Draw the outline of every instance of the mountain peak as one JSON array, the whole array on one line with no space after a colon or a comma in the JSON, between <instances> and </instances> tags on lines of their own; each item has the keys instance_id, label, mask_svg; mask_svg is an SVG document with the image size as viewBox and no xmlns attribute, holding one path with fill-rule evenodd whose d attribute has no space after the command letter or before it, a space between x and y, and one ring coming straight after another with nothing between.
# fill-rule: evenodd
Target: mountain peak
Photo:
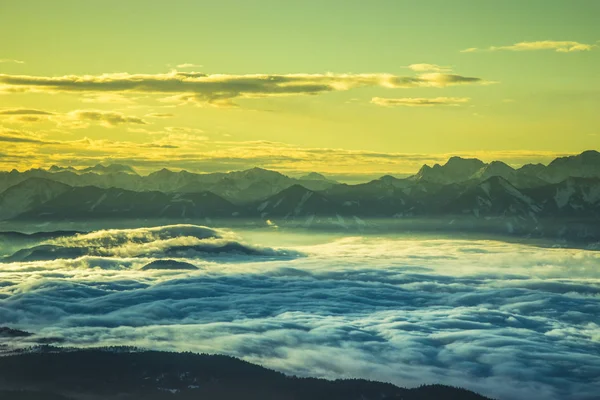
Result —
<instances>
[{"instance_id":1,"label":"mountain peak","mask_svg":"<svg viewBox=\"0 0 600 400\"><path fill-rule=\"evenodd\" d=\"M380 177L379 180L384 181L394 181L399 179L391 175L387 174Z\"/></svg>"},{"instance_id":2,"label":"mountain peak","mask_svg":"<svg viewBox=\"0 0 600 400\"><path fill-rule=\"evenodd\" d=\"M254 167L249 169L241 171L240 172L241 174L245 175L258 176L267 175L271 175L284 176L280 172L262 168L260 167ZM237 172L233 172L231 173L235 173Z\"/></svg>"},{"instance_id":3,"label":"mountain peak","mask_svg":"<svg viewBox=\"0 0 600 400\"><path fill-rule=\"evenodd\" d=\"M274 172L260 167L254 167L249 169L248 169L243 172Z\"/></svg>"},{"instance_id":4,"label":"mountain peak","mask_svg":"<svg viewBox=\"0 0 600 400\"><path fill-rule=\"evenodd\" d=\"M559 165L566 165L575 163L582 164L596 164L600 165L600 152L593 150L587 150L577 155L567 156L563 157L559 157L552 161L548 166Z\"/></svg>"},{"instance_id":5,"label":"mountain peak","mask_svg":"<svg viewBox=\"0 0 600 400\"><path fill-rule=\"evenodd\" d=\"M457 168L476 168L474 167L480 168L486 165L483 161L475 158L463 158L458 156L454 156L449 158L444 167Z\"/></svg>"},{"instance_id":6,"label":"mountain peak","mask_svg":"<svg viewBox=\"0 0 600 400\"><path fill-rule=\"evenodd\" d=\"M166 168L162 168L162 169L153 172L148 175L148 177L168 177L175 173L172 171L171 170Z\"/></svg>"},{"instance_id":7,"label":"mountain peak","mask_svg":"<svg viewBox=\"0 0 600 400\"><path fill-rule=\"evenodd\" d=\"M515 170L511 167L505 163L501 161L494 161L489 164L485 165L478 173L483 177L488 176L492 176L496 175L505 177L515 172Z\"/></svg>"},{"instance_id":8,"label":"mountain peak","mask_svg":"<svg viewBox=\"0 0 600 400\"><path fill-rule=\"evenodd\" d=\"M585 161L589 161L600 162L600 152L599 152L595 150L588 150L583 152L577 157L579 157Z\"/></svg>"},{"instance_id":9,"label":"mountain peak","mask_svg":"<svg viewBox=\"0 0 600 400\"><path fill-rule=\"evenodd\" d=\"M311 172L307 174L300 177L299 179L302 180L318 180L329 181L329 179L323 175L319 173L315 172Z\"/></svg>"},{"instance_id":10,"label":"mountain peak","mask_svg":"<svg viewBox=\"0 0 600 400\"><path fill-rule=\"evenodd\" d=\"M468 180L468 179L482 168L487 165L480 160L472 158L462 158L457 156L453 156L444 165L436 164L432 167L425 165L421 168L418 174L413 177L419 180L424 180L436 183L454 183Z\"/></svg>"},{"instance_id":11,"label":"mountain peak","mask_svg":"<svg viewBox=\"0 0 600 400\"><path fill-rule=\"evenodd\" d=\"M81 172L87 172L102 173L100 174L107 173L116 173L120 172L134 174L137 172L130 166L122 164L112 164L104 165L98 162L95 166L86 168L81 170Z\"/></svg>"}]
</instances>

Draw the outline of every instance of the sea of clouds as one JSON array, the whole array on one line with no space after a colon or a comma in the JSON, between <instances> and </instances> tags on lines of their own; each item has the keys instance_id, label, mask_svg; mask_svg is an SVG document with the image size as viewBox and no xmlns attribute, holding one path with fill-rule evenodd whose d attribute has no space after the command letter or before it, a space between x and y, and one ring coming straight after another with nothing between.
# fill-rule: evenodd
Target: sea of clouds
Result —
<instances>
[{"instance_id":1,"label":"sea of clouds","mask_svg":"<svg viewBox=\"0 0 600 400\"><path fill-rule=\"evenodd\" d=\"M295 233L242 233L242 238L229 231L187 225L104 231L48 240L4 258L0 266L0 325L36 332L36 337L13 339L11 345L26 345L42 337L60 339L63 346L133 345L156 349L229 354L291 374L332 378L357 377L387 381L403 386L415 386L424 383L441 383L465 387L499 399L595 399L600 391L600 252L575 249L547 248L496 241L373 236L344 236L311 235L309 240L294 240ZM150 261L167 258L194 264L198 271L140 270Z\"/></svg>"}]
</instances>

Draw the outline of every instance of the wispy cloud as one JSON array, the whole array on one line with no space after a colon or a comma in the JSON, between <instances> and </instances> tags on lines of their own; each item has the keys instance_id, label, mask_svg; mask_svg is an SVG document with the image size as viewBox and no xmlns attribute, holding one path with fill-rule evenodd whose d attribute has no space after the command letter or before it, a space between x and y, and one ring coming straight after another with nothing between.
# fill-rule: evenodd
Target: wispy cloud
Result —
<instances>
[{"instance_id":1,"label":"wispy cloud","mask_svg":"<svg viewBox=\"0 0 600 400\"><path fill-rule=\"evenodd\" d=\"M563 53L586 51L590 51L598 46L594 44L587 44L574 41L535 41L531 42L520 42L512 45L500 46L493 46L486 48L468 48L461 51L461 52L466 53L486 51L527 51L550 50Z\"/></svg>"},{"instance_id":2,"label":"wispy cloud","mask_svg":"<svg viewBox=\"0 0 600 400\"><path fill-rule=\"evenodd\" d=\"M9 63L24 64L25 62L21 60L13 59L0 58L0 63Z\"/></svg>"},{"instance_id":3,"label":"wispy cloud","mask_svg":"<svg viewBox=\"0 0 600 400\"><path fill-rule=\"evenodd\" d=\"M149 123L142 118L126 115L120 112L114 111L92 110L76 110L62 114L45 110L17 108L12 109L0 109L0 117L9 117L9 121L14 122L22 122L27 123L47 121L52 121L58 124L67 125L73 128L80 127L85 127L85 125L77 125L78 122L96 122L104 126L111 127L123 124L134 124L145 125Z\"/></svg>"},{"instance_id":4,"label":"wispy cloud","mask_svg":"<svg viewBox=\"0 0 600 400\"><path fill-rule=\"evenodd\" d=\"M313 95L337 91L345 91L359 87L408 88L441 88L449 86L492 83L481 78L436 72L419 74L415 76L398 76L391 74L290 74L282 75L268 74L234 75L216 74L210 75L194 72L172 71L164 74L131 74L125 73L94 75L73 75L53 77L0 74L0 89L9 92L40 92L55 93L59 92L96 93L117 93L121 94L142 93L162 95L170 95L171 100L202 103L227 107L235 106L234 100L242 98L260 98L276 96Z\"/></svg>"},{"instance_id":5,"label":"wispy cloud","mask_svg":"<svg viewBox=\"0 0 600 400\"><path fill-rule=\"evenodd\" d=\"M38 139L27 137L19 136L5 135L0 133L0 142L21 143L35 143L39 144L48 143L39 139Z\"/></svg>"},{"instance_id":6,"label":"wispy cloud","mask_svg":"<svg viewBox=\"0 0 600 400\"><path fill-rule=\"evenodd\" d=\"M144 125L148 124L146 121L139 117L129 116L119 112L95 110L76 110L66 114L67 118L82 121L94 121L98 122L102 125L110 127L123 124L137 124Z\"/></svg>"},{"instance_id":7,"label":"wispy cloud","mask_svg":"<svg viewBox=\"0 0 600 400\"><path fill-rule=\"evenodd\" d=\"M27 133L14 131L5 135L32 138L28 143L5 143L2 150L5 155L0 160L0 170L27 169L34 167L48 167L54 164L59 165L88 166L103 162L127 164L146 174L165 167L177 170L183 169L195 172L222 172L259 167L276 170L289 174L311 171L317 171L333 176L338 176L345 181L366 181L387 174L402 176L416 173L423 164L444 163L450 156L476 157L485 161L502 160L513 166L519 166L526 163L548 162L558 156L569 155L565 153L528 151L498 152L416 153L384 152L330 148L303 147L279 142L261 141L248 141L244 142L211 140L201 129L181 127L169 127L155 131L149 130L143 125L129 127L128 131L149 134L146 141L104 140L85 138L77 140L59 140L49 143L47 137L37 137ZM161 148L161 152L156 152L155 148Z\"/></svg>"},{"instance_id":8,"label":"wispy cloud","mask_svg":"<svg viewBox=\"0 0 600 400\"><path fill-rule=\"evenodd\" d=\"M145 115L147 116L145 117L154 118L170 118L174 117L174 114L170 113L150 113Z\"/></svg>"},{"instance_id":9,"label":"wispy cloud","mask_svg":"<svg viewBox=\"0 0 600 400\"><path fill-rule=\"evenodd\" d=\"M47 115L55 115L55 113L43 110L34 109L14 108L12 109L0 109L0 116L5 115Z\"/></svg>"},{"instance_id":10,"label":"wispy cloud","mask_svg":"<svg viewBox=\"0 0 600 400\"><path fill-rule=\"evenodd\" d=\"M25 131L19 130L8 129L0 127L0 142L3 142L5 145L11 143L18 143L43 144L59 144L59 142L51 141L47 141L43 139L38 135L33 134ZM10 147L6 149L9 150L8 154L9 156L11 152ZM14 154L15 156L18 154Z\"/></svg>"},{"instance_id":11,"label":"wispy cloud","mask_svg":"<svg viewBox=\"0 0 600 400\"><path fill-rule=\"evenodd\" d=\"M203 66L203 65L191 63L184 63L176 65L176 68L184 69L189 68L202 68Z\"/></svg>"},{"instance_id":12,"label":"wispy cloud","mask_svg":"<svg viewBox=\"0 0 600 400\"><path fill-rule=\"evenodd\" d=\"M412 64L408 66L408 68L414 71L419 72L447 72L451 71L451 67L437 65L435 64L420 63L418 64Z\"/></svg>"},{"instance_id":13,"label":"wispy cloud","mask_svg":"<svg viewBox=\"0 0 600 400\"><path fill-rule=\"evenodd\" d=\"M381 106L391 107L394 106L422 107L437 106L457 106L469 102L469 98L446 97L428 98L389 98L373 97L371 103Z\"/></svg>"}]
</instances>

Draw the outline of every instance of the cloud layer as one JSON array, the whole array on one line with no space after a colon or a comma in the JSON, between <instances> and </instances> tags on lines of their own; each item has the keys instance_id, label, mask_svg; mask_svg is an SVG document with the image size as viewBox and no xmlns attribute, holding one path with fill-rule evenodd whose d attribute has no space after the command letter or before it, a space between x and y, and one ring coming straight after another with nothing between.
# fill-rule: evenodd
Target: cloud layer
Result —
<instances>
[{"instance_id":1,"label":"cloud layer","mask_svg":"<svg viewBox=\"0 0 600 400\"><path fill-rule=\"evenodd\" d=\"M145 125L149 123L140 117L126 115L121 112L90 109L78 110L74 110L63 114L45 110L20 108L13 108L9 109L0 109L0 118L8 118L8 122L13 122L29 123L51 121L56 123L61 126L66 126L72 128L80 128L87 127L86 123L90 122L94 122L107 127L112 127L124 124L132 124ZM159 114L158 117L164 117L170 114ZM148 115L152 117L156 117L156 115Z\"/></svg>"},{"instance_id":2,"label":"cloud layer","mask_svg":"<svg viewBox=\"0 0 600 400\"><path fill-rule=\"evenodd\" d=\"M426 98L386 98L374 97L370 102L374 104L387 107L400 106L416 107L441 106L457 106L469 102L469 98L446 97Z\"/></svg>"},{"instance_id":3,"label":"cloud layer","mask_svg":"<svg viewBox=\"0 0 600 400\"><path fill-rule=\"evenodd\" d=\"M444 163L450 156L475 157L486 161L501 160L517 167L526 163L549 162L560 156L572 155L568 153L537 151L508 151L441 153L435 154L367 151L332 148L301 147L279 142L263 141L212 141L202 130L184 127L167 127L155 131L143 126L128 128L133 132L147 133L150 140L139 142L90 139L86 137L76 140L50 140L42 134L30 131L0 128L0 141L4 143L3 156L0 160L0 170L10 171L14 168L21 170L40 167L48 168L53 165L81 167L93 166L99 163L117 163L130 165L145 174L167 167L174 170L183 169L194 172L222 172L260 167L295 175L305 172L318 171L341 180L362 181L378 178L386 174L401 176L416 173L423 164ZM69 121L78 127L86 121Z\"/></svg>"},{"instance_id":4,"label":"cloud layer","mask_svg":"<svg viewBox=\"0 0 600 400\"><path fill-rule=\"evenodd\" d=\"M420 63L418 64L412 64L408 66L408 68L414 71L421 72L447 72L451 70L451 68L452 67L442 66L435 64Z\"/></svg>"},{"instance_id":5,"label":"cloud layer","mask_svg":"<svg viewBox=\"0 0 600 400\"><path fill-rule=\"evenodd\" d=\"M9 63L24 64L25 62L21 60L13 59L4 58L0 58L0 63Z\"/></svg>"},{"instance_id":6,"label":"cloud layer","mask_svg":"<svg viewBox=\"0 0 600 400\"><path fill-rule=\"evenodd\" d=\"M238 238L230 232L216 230L201 226L189 225L171 225L154 228L146 228L118 230L106 230L49 240L32 247L22 249L11 255L0 260L5 263L24 261L39 261L55 259L74 259L86 256L107 257L128 257L157 258L166 257L205 258L209 257L230 256L297 257L300 253L263 247L253 246L240 242Z\"/></svg>"},{"instance_id":7,"label":"cloud layer","mask_svg":"<svg viewBox=\"0 0 600 400\"><path fill-rule=\"evenodd\" d=\"M597 47L597 45L591 44L587 44L574 41L553 41L548 40L544 41L520 42L512 45L500 46L493 46L486 48L470 48L460 51L466 53L484 51L500 51L504 50L509 51L527 51L548 50L552 50L557 52L566 53L585 51L589 51Z\"/></svg>"},{"instance_id":8,"label":"cloud layer","mask_svg":"<svg viewBox=\"0 0 600 400\"><path fill-rule=\"evenodd\" d=\"M243 237L305 253L307 257L254 262L244 255L217 260L191 259L198 271L139 271L150 258L84 256L76 259L4 264L0 270L0 320L14 327L34 331L41 336L63 338L67 345L87 346L128 344L169 350L226 353L294 374L339 377L357 376L411 386L436 382L467 387L501 399L592 399L600 389L600 327L596 318L600 310L600 255L593 251L541 248L500 242L392 237L350 237L335 239L326 236L256 232ZM118 233L119 248L138 241L151 244L157 232ZM105 231L85 237L87 242L102 243L110 237ZM175 236L191 234L172 227L166 230Z\"/></svg>"},{"instance_id":9,"label":"cloud layer","mask_svg":"<svg viewBox=\"0 0 600 400\"><path fill-rule=\"evenodd\" d=\"M63 92L90 93L140 93L169 95L168 100L207 103L218 106L233 106L233 99L297 95L312 95L336 91L344 91L361 87L407 88L424 87L444 87L458 85L490 83L480 78L437 72L422 73L416 76L398 76L390 74L262 74L237 75L215 74L210 75L197 72L183 72L175 70L165 74L130 74L126 73L95 75L72 75L53 77L0 74L0 91L11 92L45 92L52 93ZM421 69L421 71L431 71L431 69Z\"/></svg>"}]
</instances>

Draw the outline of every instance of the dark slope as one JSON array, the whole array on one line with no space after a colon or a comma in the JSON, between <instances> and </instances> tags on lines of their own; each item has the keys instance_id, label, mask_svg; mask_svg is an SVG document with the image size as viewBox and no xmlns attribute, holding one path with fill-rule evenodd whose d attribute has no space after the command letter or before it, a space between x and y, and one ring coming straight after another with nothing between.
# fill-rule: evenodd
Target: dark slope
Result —
<instances>
[{"instance_id":1,"label":"dark slope","mask_svg":"<svg viewBox=\"0 0 600 400\"><path fill-rule=\"evenodd\" d=\"M452 199L442 208L442 212L449 214L471 214L477 217L482 216L519 216L528 218L541 210L532 199L522 193L502 177L494 176L483 182L470 187L456 197Z\"/></svg>"},{"instance_id":2,"label":"dark slope","mask_svg":"<svg viewBox=\"0 0 600 400\"><path fill-rule=\"evenodd\" d=\"M355 379L331 381L313 378L299 378L286 376L280 373L230 357L215 355L200 355L188 353L168 353L151 351L130 352L125 349L114 349L110 351L102 350L46 351L0 357L0 389L10 386L11 390L28 390L30 397L19 397L13 393L1 392L3 400L52 398L61 399L60 394L72 399L82 399L92 394L94 399L219 399L338 400L383 400L387 399L420 400L485 400L486 398L469 391L440 385L428 386L412 389L403 389L390 384ZM48 397L35 397L34 391L44 392Z\"/></svg>"},{"instance_id":3,"label":"dark slope","mask_svg":"<svg viewBox=\"0 0 600 400\"><path fill-rule=\"evenodd\" d=\"M320 193L308 189L299 185L294 185L259 203L250 208L264 218L272 218L276 217L290 219L288 218L319 216L328 216L335 215L339 209L338 205Z\"/></svg>"},{"instance_id":4,"label":"dark slope","mask_svg":"<svg viewBox=\"0 0 600 400\"><path fill-rule=\"evenodd\" d=\"M174 194L158 192L137 192L114 188L106 189L90 186L88 187L74 187L34 209L19 215L19 219L24 220L67 220L117 218L187 218L210 217L230 217L238 215L241 209L226 200L210 192L182 194Z\"/></svg>"},{"instance_id":5,"label":"dark slope","mask_svg":"<svg viewBox=\"0 0 600 400\"><path fill-rule=\"evenodd\" d=\"M68 185L50 180L41 178L30 178L9 188L0 194L0 219L8 219L38 207L64 193L70 189Z\"/></svg>"},{"instance_id":6,"label":"dark slope","mask_svg":"<svg viewBox=\"0 0 600 400\"><path fill-rule=\"evenodd\" d=\"M522 192L532 198L542 208L541 215L551 217L566 217L587 218L591 219L600 218L600 178L569 178L556 184L551 184L536 188L523 189Z\"/></svg>"}]
</instances>

